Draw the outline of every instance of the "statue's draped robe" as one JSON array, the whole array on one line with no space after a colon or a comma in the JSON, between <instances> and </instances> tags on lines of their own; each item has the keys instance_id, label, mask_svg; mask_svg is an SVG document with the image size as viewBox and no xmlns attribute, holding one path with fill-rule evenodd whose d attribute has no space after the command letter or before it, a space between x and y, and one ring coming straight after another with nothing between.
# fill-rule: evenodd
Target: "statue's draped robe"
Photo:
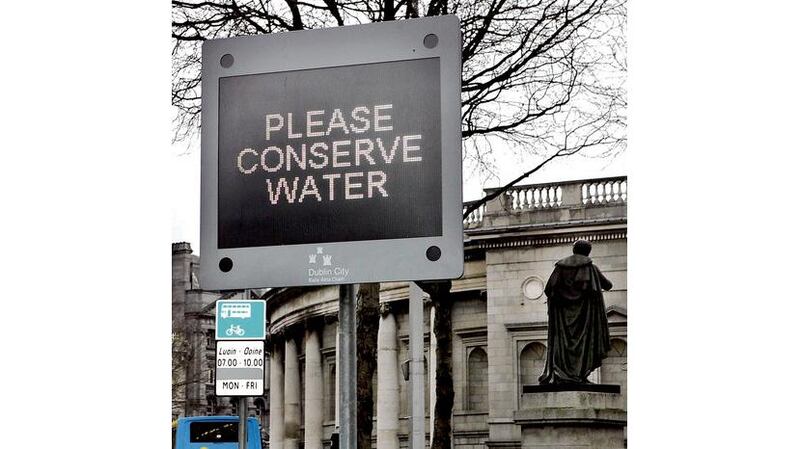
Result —
<instances>
[{"instance_id":1,"label":"statue's draped robe","mask_svg":"<svg viewBox=\"0 0 800 449\"><path fill-rule=\"evenodd\" d=\"M585 383L589 374L600 365L610 348L608 325L602 291L611 289L611 283L592 262L591 257L575 254L557 262L545 288L545 293L548 299L548 340L546 364L543 372L539 379L540 384L567 383Z\"/></svg>"}]
</instances>

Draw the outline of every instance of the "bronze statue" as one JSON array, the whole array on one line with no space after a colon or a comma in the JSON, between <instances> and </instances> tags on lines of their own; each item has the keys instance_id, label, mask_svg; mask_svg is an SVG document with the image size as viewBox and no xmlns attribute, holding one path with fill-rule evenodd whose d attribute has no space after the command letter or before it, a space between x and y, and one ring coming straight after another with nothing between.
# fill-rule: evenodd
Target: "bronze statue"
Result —
<instances>
[{"instance_id":1,"label":"bronze statue","mask_svg":"<svg viewBox=\"0 0 800 449\"><path fill-rule=\"evenodd\" d=\"M589 255L591 251L591 243L585 240L577 240L573 246L573 255L557 261L545 288L545 293L548 299L548 342L545 368L539 379L540 384L590 383L587 378L590 373L600 366L610 348L608 325L602 290L611 290L612 284L593 263Z\"/></svg>"}]
</instances>

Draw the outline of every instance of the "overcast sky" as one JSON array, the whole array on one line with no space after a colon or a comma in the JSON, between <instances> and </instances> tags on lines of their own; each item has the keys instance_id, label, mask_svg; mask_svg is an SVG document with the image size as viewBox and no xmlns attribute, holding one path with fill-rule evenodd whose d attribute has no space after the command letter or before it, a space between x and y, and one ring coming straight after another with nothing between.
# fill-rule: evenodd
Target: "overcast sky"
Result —
<instances>
[{"instance_id":1,"label":"overcast sky","mask_svg":"<svg viewBox=\"0 0 800 449\"><path fill-rule=\"evenodd\" d=\"M196 253L199 249L200 161L200 152L199 145L187 153L185 144L177 144L172 147L172 176L174 181L172 185L172 238L173 242L184 241L190 242ZM626 175L625 164L626 154L622 153L614 159L607 159L584 157L579 154L567 158L554 160L532 177L522 181L521 184L601 177ZM541 160L529 156L525 157L509 154L496 160L500 182L492 178L484 183L478 175L471 175L465 167L463 188L465 201L480 199L483 187L496 187L519 176L523 171L531 168Z\"/></svg>"}]
</instances>

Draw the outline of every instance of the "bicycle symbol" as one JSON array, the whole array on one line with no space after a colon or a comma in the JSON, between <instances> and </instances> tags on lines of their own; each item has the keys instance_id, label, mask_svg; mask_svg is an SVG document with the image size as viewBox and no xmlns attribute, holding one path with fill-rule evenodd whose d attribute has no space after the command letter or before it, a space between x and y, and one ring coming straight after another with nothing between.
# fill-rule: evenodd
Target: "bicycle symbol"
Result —
<instances>
[{"instance_id":1,"label":"bicycle symbol","mask_svg":"<svg viewBox=\"0 0 800 449\"><path fill-rule=\"evenodd\" d=\"M233 336L234 334L237 336L242 336L245 334L245 330L239 325L237 325L231 324L229 328L225 330L225 334L228 336Z\"/></svg>"}]
</instances>

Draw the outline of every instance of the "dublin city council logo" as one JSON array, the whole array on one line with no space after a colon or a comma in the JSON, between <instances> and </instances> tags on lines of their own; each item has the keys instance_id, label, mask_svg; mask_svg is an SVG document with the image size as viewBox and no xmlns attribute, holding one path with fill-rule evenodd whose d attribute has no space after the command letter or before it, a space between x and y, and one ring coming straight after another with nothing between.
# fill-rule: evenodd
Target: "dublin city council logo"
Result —
<instances>
[{"instance_id":1,"label":"dublin city council logo","mask_svg":"<svg viewBox=\"0 0 800 449\"><path fill-rule=\"evenodd\" d=\"M315 253L308 254L308 276L309 282L340 282L344 280L349 273L349 269L338 265L334 265L333 256L324 252L324 247L318 246Z\"/></svg>"},{"instance_id":2,"label":"dublin city council logo","mask_svg":"<svg viewBox=\"0 0 800 449\"><path fill-rule=\"evenodd\" d=\"M318 264L318 257L316 256L321 256L323 266L332 266L332 256L328 254L324 254L324 250L323 247L316 247L316 253L307 255L309 259L308 263L314 265Z\"/></svg>"}]
</instances>

